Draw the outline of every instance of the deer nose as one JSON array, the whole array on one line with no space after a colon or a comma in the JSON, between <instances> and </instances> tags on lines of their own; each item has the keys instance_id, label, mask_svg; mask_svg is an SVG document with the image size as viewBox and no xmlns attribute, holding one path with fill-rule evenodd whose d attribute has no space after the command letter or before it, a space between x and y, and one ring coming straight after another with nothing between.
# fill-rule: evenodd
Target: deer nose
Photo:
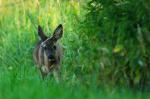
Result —
<instances>
[{"instance_id":1,"label":"deer nose","mask_svg":"<svg viewBox=\"0 0 150 99\"><path fill-rule=\"evenodd\" d=\"M48 55L48 59L54 59L54 56L52 55Z\"/></svg>"}]
</instances>

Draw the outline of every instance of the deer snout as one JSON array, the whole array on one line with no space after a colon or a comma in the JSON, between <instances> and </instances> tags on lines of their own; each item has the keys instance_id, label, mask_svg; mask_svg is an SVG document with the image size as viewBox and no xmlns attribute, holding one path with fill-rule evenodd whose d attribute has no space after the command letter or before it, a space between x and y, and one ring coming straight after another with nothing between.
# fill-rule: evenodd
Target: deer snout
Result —
<instances>
[{"instance_id":1,"label":"deer snout","mask_svg":"<svg viewBox=\"0 0 150 99\"><path fill-rule=\"evenodd\" d=\"M54 59L54 56L50 54L48 56L49 61L50 60Z\"/></svg>"}]
</instances>

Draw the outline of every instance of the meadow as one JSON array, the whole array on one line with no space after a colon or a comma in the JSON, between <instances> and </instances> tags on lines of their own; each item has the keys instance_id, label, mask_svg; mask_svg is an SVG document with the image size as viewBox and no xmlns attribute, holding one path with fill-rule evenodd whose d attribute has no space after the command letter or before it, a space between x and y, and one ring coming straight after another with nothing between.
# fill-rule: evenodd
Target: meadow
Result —
<instances>
[{"instance_id":1,"label":"meadow","mask_svg":"<svg viewBox=\"0 0 150 99\"><path fill-rule=\"evenodd\" d=\"M0 99L25 99L29 98L36 99L49 99L47 98L56 99L97 99L149 99L150 95L149 91L141 91L139 87L135 88L131 88L130 85L125 84L129 82L125 82L120 76L123 71L119 71L120 67L116 67L117 71L113 71L115 66L113 63L113 59L115 59L111 54L111 50L113 50L117 53L125 54L122 45L118 45L113 49L108 44L104 44L98 37L102 35L93 34L99 29L97 27L94 31L93 24L84 21L87 20L91 20L87 18L88 9L87 6L91 0L12 0L0 0ZM59 41L63 48L63 56L61 66L61 82L57 83L53 77L42 80L39 72L35 66L32 56L33 49L35 45L39 39L37 33L37 26L41 25L48 36L52 35L53 31L60 24L62 24L64 28L64 33L62 39ZM136 85L140 80L142 78L138 70L136 72L137 74L134 80ZM110 29L107 23L108 31ZM148 83L146 88L149 89ZM119 81L115 77L119 77ZM123 40L121 37L119 40ZM119 61L120 57L117 57ZM135 75L132 72L131 75ZM150 74L146 74L149 75L150 78ZM112 75L111 77L108 75Z\"/></svg>"}]
</instances>

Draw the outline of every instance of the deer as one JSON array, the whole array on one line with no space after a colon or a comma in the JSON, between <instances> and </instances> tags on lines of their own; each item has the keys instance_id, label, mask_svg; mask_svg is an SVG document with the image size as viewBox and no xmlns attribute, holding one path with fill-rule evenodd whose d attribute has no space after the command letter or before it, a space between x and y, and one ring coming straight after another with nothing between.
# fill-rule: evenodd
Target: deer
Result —
<instances>
[{"instance_id":1,"label":"deer","mask_svg":"<svg viewBox=\"0 0 150 99\"><path fill-rule=\"evenodd\" d=\"M33 51L33 59L36 65L36 66L39 70L43 79L45 79L48 75L52 75L52 73L54 77L57 82L59 82L60 78L60 65L62 54L62 48L58 42L58 40L62 37L63 33L63 28L62 24L59 24L55 30L54 31L52 36L46 36L44 32L43 31L42 27L39 24L38 27L38 35L40 39L37 43Z\"/></svg>"}]
</instances>

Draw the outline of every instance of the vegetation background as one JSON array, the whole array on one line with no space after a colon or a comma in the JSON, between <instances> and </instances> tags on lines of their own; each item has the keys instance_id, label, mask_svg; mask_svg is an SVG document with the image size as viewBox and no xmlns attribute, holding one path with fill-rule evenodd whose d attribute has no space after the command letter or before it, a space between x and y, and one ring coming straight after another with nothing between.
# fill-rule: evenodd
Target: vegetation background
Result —
<instances>
[{"instance_id":1,"label":"vegetation background","mask_svg":"<svg viewBox=\"0 0 150 99\"><path fill-rule=\"evenodd\" d=\"M64 99L68 98L77 99L87 98L92 99L134 99L148 99L150 96L150 27L150 0L12 0L0 0L0 99L25 99L29 98L44 99L50 98L55 99ZM61 23L64 27L64 34L60 42L63 47L63 51L62 68L61 72L62 76L62 80L58 85L53 78L48 78L43 81L34 65L32 58L32 52L35 45L38 40L37 31L37 25L40 24L44 29L47 35L51 35L56 26Z\"/></svg>"}]
</instances>

